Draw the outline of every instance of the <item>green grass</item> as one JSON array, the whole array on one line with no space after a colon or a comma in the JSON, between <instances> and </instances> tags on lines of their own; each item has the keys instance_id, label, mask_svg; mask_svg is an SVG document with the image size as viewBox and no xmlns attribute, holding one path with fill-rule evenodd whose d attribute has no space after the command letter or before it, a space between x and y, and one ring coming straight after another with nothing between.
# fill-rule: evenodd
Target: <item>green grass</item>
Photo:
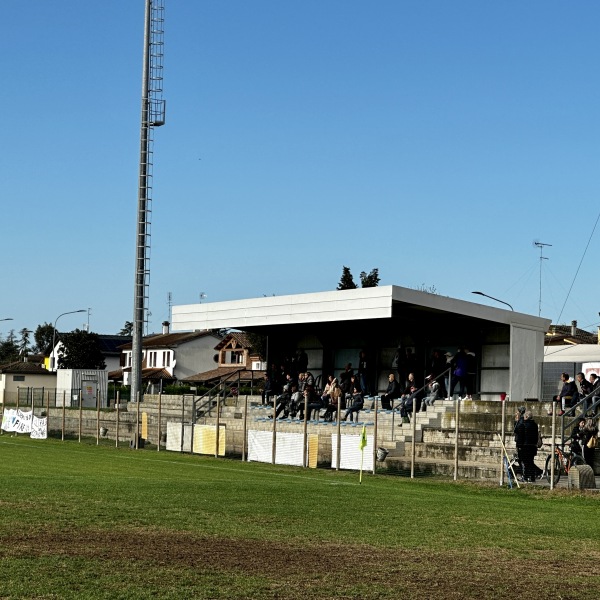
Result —
<instances>
[{"instance_id":1,"label":"green grass","mask_svg":"<svg viewBox=\"0 0 600 600\"><path fill-rule=\"evenodd\" d=\"M540 489L507 490L492 486L365 474L360 486L357 473L301 469L144 450L137 451L85 442L36 441L4 435L0 437L0 598L469 598L559 598L584 597L600 585L600 566L598 509L600 498L594 492L578 493Z\"/></svg>"}]
</instances>

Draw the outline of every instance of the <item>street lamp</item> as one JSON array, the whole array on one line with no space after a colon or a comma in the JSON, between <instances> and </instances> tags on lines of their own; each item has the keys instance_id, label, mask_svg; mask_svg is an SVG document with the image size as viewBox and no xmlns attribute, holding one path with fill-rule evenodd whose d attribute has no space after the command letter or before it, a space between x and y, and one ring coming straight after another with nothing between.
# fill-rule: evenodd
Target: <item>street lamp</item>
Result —
<instances>
[{"instance_id":1,"label":"street lamp","mask_svg":"<svg viewBox=\"0 0 600 600\"><path fill-rule=\"evenodd\" d=\"M511 311L514 311L513 307L508 303L506 302L491 296L480 291L474 291L471 293L483 296L491 299L506 305L510 308Z\"/></svg>"},{"instance_id":2,"label":"street lamp","mask_svg":"<svg viewBox=\"0 0 600 600\"><path fill-rule=\"evenodd\" d=\"M86 312L88 311L85 309L79 309L81 310L70 311L60 314L56 319L54 323L53 334L52 350L51 365L51 371L55 371L55 366L56 360L54 352L55 352L55 348L56 326L58 321L61 317L70 314Z\"/></svg>"},{"instance_id":3,"label":"street lamp","mask_svg":"<svg viewBox=\"0 0 600 600\"><path fill-rule=\"evenodd\" d=\"M12 318L4 318L0 319L0 321L4 321L15 320Z\"/></svg>"}]
</instances>

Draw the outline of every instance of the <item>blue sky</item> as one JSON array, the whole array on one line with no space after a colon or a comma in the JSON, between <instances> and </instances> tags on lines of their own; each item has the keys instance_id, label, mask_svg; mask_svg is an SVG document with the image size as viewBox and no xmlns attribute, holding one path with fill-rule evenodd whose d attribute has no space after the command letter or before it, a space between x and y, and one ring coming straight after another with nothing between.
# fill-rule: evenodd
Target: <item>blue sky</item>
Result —
<instances>
[{"instance_id":1,"label":"blue sky","mask_svg":"<svg viewBox=\"0 0 600 600\"><path fill-rule=\"evenodd\" d=\"M600 237L594 229L600 212L600 83L598 79L600 6L597 2L420 0L416 1L292 0L165 0L165 89L167 124L156 130L151 265L151 332L168 316L167 293L177 305L197 302L202 291L209 301L331 290L337 286L344 264L355 274L378 267L382 285L433 286L442 295L503 306L470 293L477 289L509 303L520 312L538 315L540 258L535 239L548 244L542 266L542 316L594 329L600 320L595 269ZM91 307L90 329L113 334L132 318L144 1L23 0L4 5L0 97L3 115L0 175L2 194L2 287L0 318L13 317L15 321L0 323L0 334L53 321L62 312ZM88 321L84 314L61 317L58 329L69 330Z\"/></svg>"}]
</instances>

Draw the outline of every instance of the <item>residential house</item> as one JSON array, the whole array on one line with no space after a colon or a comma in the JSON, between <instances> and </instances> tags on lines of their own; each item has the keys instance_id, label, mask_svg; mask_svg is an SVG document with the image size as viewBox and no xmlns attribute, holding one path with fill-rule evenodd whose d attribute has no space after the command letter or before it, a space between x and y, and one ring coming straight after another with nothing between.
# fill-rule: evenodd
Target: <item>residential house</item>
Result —
<instances>
[{"instance_id":1,"label":"residential house","mask_svg":"<svg viewBox=\"0 0 600 600\"><path fill-rule=\"evenodd\" d=\"M266 365L261 360L260 356L254 352L247 334L243 332L231 332L222 339L215 347L217 363L217 367L207 371L201 372L186 378L184 382L191 383L208 384L217 382L235 373L241 381L250 381L264 378Z\"/></svg>"},{"instance_id":2,"label":"residential house","mask_svg":"<svg viewBox=\"0 0 600 600\"><path fill-rule=\"evenodd\" d=\"M207 330L181 333L170 333L169 328L169 322L164 322L163 327L163 333L145 337L142 342L142 380L150 393L161 391L166 384L184 380L195 373L209 369L215 364L216 356L214 351L215 343L221 341L221 337L217 334ZM130 385L130 377L132 362L132 342L121 346L122 356L122 368L109 373L109 379L113 381L122 381L124 385Z\"/></svg>"},{"instance_id":3,"label":"residential house","mask_svg":"<svg viewBox=\"0 0 600 600\"><path fill-rule=\"evenodd\" d=\"M0 404L8 403L12 404L22 397L21 391L27 388L36 390L38 395L42 395L44 390L51 390L53 394L56 387L56 374L47 370L36 362L14 362L3 365L0 365Z\"/></svg>"}]
</instances>

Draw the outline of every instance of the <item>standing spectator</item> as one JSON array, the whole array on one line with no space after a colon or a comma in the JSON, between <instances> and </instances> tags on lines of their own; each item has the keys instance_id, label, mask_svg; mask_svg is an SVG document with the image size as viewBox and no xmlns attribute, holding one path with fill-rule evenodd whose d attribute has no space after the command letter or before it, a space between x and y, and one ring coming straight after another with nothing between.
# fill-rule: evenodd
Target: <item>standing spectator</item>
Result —
<instances>
[{"instance_id":1,"label":"standing spectator","mask_svg":"<svg viewBox=\"0 0 600 600\"><path fill-rule=\"evenodd\" d=\"M354 374L351 363L348 363L345 367L344 371L340 374L338 379L340 388L341 388L344 395L352 392L351 382L351 378Z\"/></svg>"},{"instance_id":2,"label":"standing spectator","mask_svg":"<svg viewBox=\"0 0 600 600\"><path fill-rule=\"evenodd\" d=\"M592 391L591 406L593 406L596 402L600 401L600 379L595 372L589 375L589 379L592 386ZM594 407L592 410L593 415L597 412Z\"/></svg>"},{"instance_id":3,"label":"standing spectator","mask_svg":"<svg viewBox=\"0 0 600 600\"><path fill-rule=\"evenodd\" d=\"M459 385L459 394L461 398L465 398L468 392L467 385L469 360L465 351L461 348L459 348L457 353L452 360L452 382L450 394L452 396L454 395L454 391L457 385Z\"/></svg>"},{"instance_id":4,"label":"standing spectator","mask_svg":"<svg viewBox=\"0 0 600 600\"><path fill-rule=\"evenodd\" d=\"M593 468L594 464L595 451L597 442L598 428L593 418L587 418L584 425L582 438L583 454L586 464ZM593 438L594 440L592 447L587 446Z\"/></svg>"},{"instance_id":5,"label":"standing spectator","mask_svg":"<svg viewBox=\"0 0 600 600\"><path fill-rule=\"evenodd\" d=\"M515 438L517 446L521 448L520 454L523 467L523 481L535 482L535 478L536 468L534 463L534 459L537 454L537 446L539 430L530 410L526 410L523 415L523 420L518 422L515 428Z\"/></svg>"},{"instance_id":6,"label":"standing spectator","mask_svg":"<svg viewBox=\"0 0 600 600\"><path fill-rule=\"evenodd\" d=\"M308 369L308 356L306 352L302 349L297 349L296 362L297 368L299 373L305 373Z\"/></svg>"},{"instance_id":7,"label":"standing spectator","mask_svg":"<svg viewBox=\"0 0 600 600\"><path fill-rule=\"evenodd\" d=\"M370 361L365 350L361 350L359 357L359 361L358 370L359 380L362 392L365 395L370 395L370 382L371 366Z\"/></svg>"},{"instance_id":8,"label":"standing spectator","mask_svg":"<svg viewBox=\"0 0 600 600\"><path fill-rule=\"evenodd\" d=\"M593 389L593 384L585 378L584 372L579 372L576 376L577 383L579 387L579 393L580 399L583 399L582 411L584 415L586 414L589 406L589 401L588 397L591 393Z\"/></svg>"}]
</instances>

